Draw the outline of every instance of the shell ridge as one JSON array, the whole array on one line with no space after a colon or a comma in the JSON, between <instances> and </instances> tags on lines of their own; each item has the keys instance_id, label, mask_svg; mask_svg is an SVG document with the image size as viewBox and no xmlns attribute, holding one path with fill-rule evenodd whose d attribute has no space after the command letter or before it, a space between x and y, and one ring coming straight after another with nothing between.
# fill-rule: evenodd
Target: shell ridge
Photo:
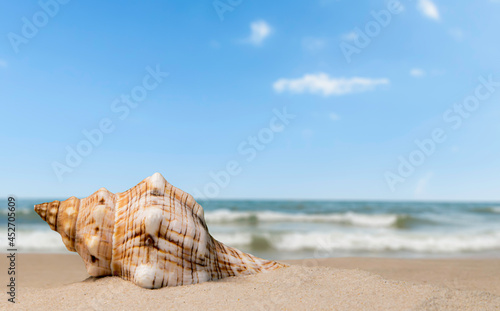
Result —
<instances>
[{"instance_id":1,"label":"shell ridge","mask_svg":"<svg viewBox=\"0 0 500 311\"><path fill-rule=\"evenodd\" d=\"M182 233L185 227L182 227L180 233L182 238L179 242L179 246L181 246L177 248L177 255L180 260L181 264L181 268L180 273L177 274L177 284L181 284L182 286L183 278L184 264L183 251L185 236L186 235ZM176 188L174 188L172 197L173 205L174 203L173 207L176 211L177 210L176 199ZM182 223L186 223L185 219L184 210L183 208L180 208L179 211L181 215Z\"/></svg>"},{"instance_id":2,"label":"shell ridge","mask_svg":"<svg viewBox=\"0 0 500 311\"><path fill-rule=\"evenodd\" d=\"M172 215L174 214L172 211L172 190L174 187L170 184L168 182L167 189L170 194L169 200L170 198L169 207L169 219L167 223L166 234L165 238L168 242L173 243L173 242L170 236L170 227L172 223ZM165 286L168 286L170 278L169 277L167 273L167 277L164 276L164 281L166 281Z\"/></svg>"},{"instance_id":3,"label":"shell ridge","mask_svg":"<svg viewBox=\"0 0 500 311\"><path fill-rule=\"evenodd\" d=\"M119 204L121 197L121 193L116 193L118 194L114 194L115 204L114 213L114 217L115 221L114 221L112 234L111 239L112 239L111 256L110 263L111 275L114 275L115 271L114 259L115 251L114 247L113 247L115 243L114 242L117 223L116 221L119 208Z\"/></svg>"},{"instance_id":4,"label":"shell ridge","mask_svg":"<svg viewBox=\"0 0 500 311\"><path fill-rule=\"evenodd\" d=\"M54 224L54 228L53 230L57 232L58 232L57 227L58 229L58 217L61 203L62 202L58 201L57 206L57 212L55 214Z\"/></svg>"},{"instance_id":5,"label":"shell ridge","mask_svg":"<svg viewBox=\"0 0 500 311\"><path fill-rule=\"evenodd\" d=\"M74 244L75 252L77 252L78 254L77 247L77 238L79 230L79 218L81 217L81 213L80 215L79 210L82 204L81 200L83 199L78 199L78 204L77 215L75 219L75 229L74 240ZM79 255L81 256L80 253Z\"/></svg>"},{"instance_id":6,"label":"shell ridge","mask_svg":"<svg viewBox=\"0 0 500 311\"><path fill-rule=\"evenodd\" d=\"M194 236L192 237L193 241L191 243L189 255L189 261L191 273L191 278L193 281L194 277L193 256L194 255L193 252L194 242L195 244L196 230L194 233ZM187 202L189 198L189 194L186 193L185 198L184 196L183 206L187 206ZM191 208L190 211L190 212L192 216L195 214ZM186 230L187 232L187 227Z\"/></svg>"},{"instance_id":7,"label":"shell ridge","mask_svg":"<svg viewBox=\"0 0 500 311\"><path fill-rule=\"evenodd\" d=\"M131 265L130 266L132 255L131 257L132 251L127 252L127 246L128 244L132 244L133 237L130 238L129 239L127 235L127 240L125 241L126 247L123 252L127 255L126 256L123 261L124 262L123 266L127 272L127 276L130 280L133 276L132 272ZM139 204L133 200L127 206L127 211L126 224L127 224L125 233L126 232L135 232L134 228L134 224L133 221L131 225L132 230L128 230L128 229L130 225L129 216L132 211L135 204ZM141 187L145 182L146 181L144 181L129 191L129 196L133 193L135 193L136 189ZM132 196L133 199L136 196ZM140 197L138 197L138 200L140 200Z\"/></svg>"}]
</instances>

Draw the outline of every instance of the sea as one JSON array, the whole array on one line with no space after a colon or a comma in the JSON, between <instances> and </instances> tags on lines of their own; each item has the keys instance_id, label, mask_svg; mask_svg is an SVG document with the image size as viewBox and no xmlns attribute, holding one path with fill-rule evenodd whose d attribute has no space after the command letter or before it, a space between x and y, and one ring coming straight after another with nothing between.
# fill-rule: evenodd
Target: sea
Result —
<instances>
[{"instance_id":1,"label":"sea","mask_svg":"<svg viewBox=\"0 0 500 311\"><path fill-rule=\"evenodd\" d=\"M246 252L269 259L292 259L338 257L388 257L411 258L440 258L445 257L462 258L500 258L500 203L407 202L333 201L241 200L210 200L198 202L203 206L209 231L217 240ZM19 252L32 253L68 253L58 233L51 231L48 225L32 210L35 204L52 201L60 198L38 199L26 199L18 198L16 210L16 246ZM7 230L7 207L1 208L0 251L4 252L8 249Z\"/></svg>"}]
</instances>

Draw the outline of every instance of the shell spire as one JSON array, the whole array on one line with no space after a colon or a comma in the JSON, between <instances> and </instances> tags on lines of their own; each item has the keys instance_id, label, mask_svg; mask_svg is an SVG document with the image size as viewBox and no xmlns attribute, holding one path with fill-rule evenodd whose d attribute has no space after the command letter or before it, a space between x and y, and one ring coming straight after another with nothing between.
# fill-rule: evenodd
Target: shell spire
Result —
<instances>
[{"instance_id":1,"label":"shell spire","mask_svg":"<svg viewBox=\"0 0 500 311\"><path fill-rule=\"evenodd\" d=\"M50 203L45 203L37 205L35 205L35 210L40 217L49 224L50 228L55 231L56 231L57 225L57 216L59 208L60 203L61 202L56 200Z\"/></svg>"},{"instance_id":2,"label":"shell spire","mask_svg":"<svg viewBox=\"0 0 500 311\"><path fill-rule=\"evenodd\" d=\"M62 202L56 201L35 205L35 210L40 217L47 222L52 230L56 231L60 234L67 249L74 252L75 250L76 220L78 213L78 209L80 200L75 197L72 197Z\"/></svg>"},{"instance_id":3,"label":"shell spire","mask_svg":"<svg viewBox=\"0 0 500 311\"><path fill-rule=\"evenodd\" d=\"M213 238L209 233L204 217L203 209L191 195L169 184L161 174L155 173L127 191L114 194L103 188L86 198L80 199L72 197L62 202L57 201L36 205L35 210L50 226L54 230L61 234L64 243L69 250L78 252L84 261L89 274L93 276L115 275L131 281L142 287L151 288L191 284L233 276L250 274L277 269L285 265L272 261L262 259L227 246Z\"/></svg>"}]
</instances>

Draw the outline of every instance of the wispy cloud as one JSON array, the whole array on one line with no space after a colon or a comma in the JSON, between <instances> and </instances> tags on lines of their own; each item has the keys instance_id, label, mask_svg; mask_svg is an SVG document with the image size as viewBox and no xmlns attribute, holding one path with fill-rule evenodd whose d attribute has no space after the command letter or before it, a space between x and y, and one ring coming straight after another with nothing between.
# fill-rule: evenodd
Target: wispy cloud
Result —
<instances>
[{"instance_id":1,"label":"wispy cloud","mask_svg":"<svg viewBox=\"0 0 500 311\"><path fill-rule=\"evenodd\" d=\"M423 15L427 17L435 20L439 20L440 16L439 11L436 5L430 0L419 0L417 6Z\"/></svg>"},{"instance_id":2,"label":"wispy cloud","mask_svg":"<svg viewBox=\"0 0 500 311\"><path fill-rule=\"evenodd\" d=\"M7 67L7 62L5 60L1 59L0 60L0 67Z\"/></svg>"},{"instance_id":3,"label":"wispy cloud","mask_svg":"<svg viewBox=\"0 0 500 311\"><path fill-rule=\"evenodd\" d=\"M332 121L336 121L340 119L340 116L335 113L329 113L328 117L329 115L329 117Z\"/></svg>"},{"instance_id":4,"label":"wispy cloud","mask_svg":"<svg viewBox=\"0 0 500 311\"><path fill-rule=\"evenodd\" d=\"M319 38L307 37L302 39L302 47L306 50L313 52L323 49L326 45L326 40Z\"/></svg>"},{"instance_id":5,"label":"wispy cloud","mask_svg":"<svg viewBox=\"0 0 500 311\"><path fill-rule=\"evenodd\" d=\"M425 76L426 72L423 70L419 68L414 68L410 70L410 75L414 77L421 77Z\"/></svg>"},{"instance_id":6,"label":"wispy cloud","mask_svg":"<svg viewBox=\"0 0 500 311\"><path fill-rule=\"evenodd\" d=\"M258 46L261 45L264 40L272 33L272 29L268 23L262 20L257 20L259 21L255 21L250 24L251 33L249 37L244 40L245 43L247 43Z\"/></svg>"},{"instance_id":7,"label":"wispy cloud","mask_svg":"<svg viewBox=\"0 0 500 311\"><path fill-rule=\"evenodd\" d=\"M305 74L302 78L292 79L287 79L283 78L276 81L273 85L274 90L279 93L286 91L293 93L303 93L320 94L324 96L338 95L342 95L373 90L376 86L381 85L390 84L389 80L384 78L380 79L375 79L359 77L347 78L330 78L328 74L322 73L315 74Z\"/></svg>"}]
</instances>

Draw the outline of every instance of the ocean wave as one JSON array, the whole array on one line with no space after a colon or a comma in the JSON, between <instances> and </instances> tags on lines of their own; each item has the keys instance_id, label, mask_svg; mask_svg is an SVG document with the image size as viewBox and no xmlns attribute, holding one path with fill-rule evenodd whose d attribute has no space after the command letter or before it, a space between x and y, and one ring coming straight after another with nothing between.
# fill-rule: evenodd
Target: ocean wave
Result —
<instances>
[{"instance_id":1,"label":"ocean wave","mask_svg":"<svg viewBox=\"0 0 500 311\"><path fill-rule=\"evenodd\" d=\"M16 208L15 212L17 216L18 215L29 215L34 214L32 215L37 215L34 209L22 208ZM1 210L0 211L0 215L8 215L8 213L12 213L7 209L3 209Z\"/></svg>"},{"instance_id":2,"label":"ocean wave","mask_svg":"<svg viewBox=\"0 0 500 311\"><path fill-rule=\"evenodd\" d=\"M495 206L493 207L483 207L471 209L472 212L479 213L491 213L495 214L500 213L500 206Z\"/></svg>"},{"instance_id":3,"label":"ocean wave","mask_svg":"<svg viewBox=\"0 0 500 311\"><path fill-rule=\"evenodd\" d=\"M351 212L324 214L285 213L269 211L254 212L234 211L220 209L220 210L205 212L205 218L208 223L227 223L242 222L246 223L271 222L310 222L333 223L343 224L366 227L390 227L397 226L398 222L408 217L407 215L387 214L364 214Z\"/></svg>"},{"instance_id":4,"label":"ocean wave","mask_svg":"<svg viewBox=\"0 0 500 311\"><path fill-rule=\"evenodd\" d=\"M19 252L65 252L66 249L62 240L61 236L57 232L49 230L21 231L16 231L16 247ZM5 250L12 247L8 247L8 242L6 238L7 234L5 231L0 231L0 249Z\"/></svg>"},{"instance_id":5,"label":"ocean wave","mask_svg":"<svg viewBox=\"0 0 500 311\"><path fill-rule=\"evenodd\" d=\"M230 246L237 247L249 252L256 251L291 252L311 252L320 257L335 257L336 251L343 252L347 251L358 252L405 252L427 254L461 253L500 250L500 231L469 234L462 233L452 234L406 233L383 231L378 233L356 232L310 232L300 233L290 232L272 233L268 232L262 233L241 232L235 233L212 232L213 237ZM34 231L18 232L16 243L19 252L68 252L63 243L60 236L57 232L46 230L38 230ZM6 233L1 231L0 248L7 249Z\"/></svg>"},{"instance_id":6,"label":"ocean wave","mask_svg":"<svg viewBox=\"0 0 500 311\"><path fill-rule=\"evenodd\" d=\"M375 234L361 233L328 233L310 232L306 233L264 234L241 233L228 235L220 234L214 235L222 242L234 246L257 250L267 250L274 249L280 251L313 251L324 256L335 256L335 251L393 252L404 251L418 253L454 253L496 250L500 249L500 232L469 234L442 234L436 235L420 233L405 234L389 233L390 232Z\"/></svg>"}]
</instances>

